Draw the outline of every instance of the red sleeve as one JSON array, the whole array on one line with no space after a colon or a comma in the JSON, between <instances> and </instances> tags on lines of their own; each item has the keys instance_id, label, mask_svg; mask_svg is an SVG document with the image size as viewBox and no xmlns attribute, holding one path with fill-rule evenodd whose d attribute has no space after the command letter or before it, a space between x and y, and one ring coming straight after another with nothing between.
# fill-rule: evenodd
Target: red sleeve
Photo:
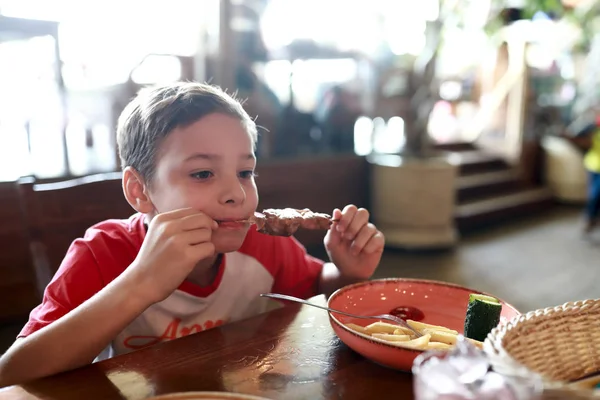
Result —
<instances>
[{"instance_id":1,"label":"red sleeve","mask_svg":"<svg viewBox=\"0 0 600 400\"><path fill-rule=\"evenodd\" d=\"M60 267L45 290L42 303L32 310L28 321L17 337L25 337L52 323L77 307L96 293L104 286L95 257L84 240L78 239L72 243Z\"/></svg>"},{"instance_id":2,"label":"red sleeve","mask_svg":"<svg viewBox=\"0 0 600 400\"><path fill-rule=\"evenodd\" d=\"M276 293L285 294L305 299L317 295L320 278L324 263L324 261L311 256L307 253L304 247L294 237L278 237L274 244L275 257L273 258L277 261L276 269L272 271L274 278L273 291Z\"/></svg>"}]
</instances>

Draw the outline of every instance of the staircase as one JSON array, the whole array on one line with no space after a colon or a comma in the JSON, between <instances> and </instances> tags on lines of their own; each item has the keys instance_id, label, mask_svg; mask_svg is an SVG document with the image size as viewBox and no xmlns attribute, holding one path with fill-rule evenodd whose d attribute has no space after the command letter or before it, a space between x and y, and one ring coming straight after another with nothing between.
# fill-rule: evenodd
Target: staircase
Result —
<instances>
[{"instance_id":1,"label":"staircase","mask_svg":"<svg viewBox=\"0 0 600 400\"><path fill-rule=\"evenodd\" d=\"M447 151L452 159L459 165L459 177L457 182L456 195L457 205L455 213L455 219L458 230L463 234L479 229L520 218L549 209L554 203L553 196L550 190L545 187L533 186L523 181L512 167L500 157L488 154L475 148L471 143L451 143L453 144L437 145L437 149Z\"/></svg>"},{"instance_id":2,"label":"staircase","mask_svg":"<svg viewBox=\"0 0 600 400\"><path fill-rule=\"evenodd\" d=\"M517 170L503 158L489 153L489 149L502 149L509 154L514 154L514 143L520 143L521 147L518 161L527 173L535 166L535 151L531 152L533 143L531 139L525 140L524 132L535 98L528 95L528 66L526 62L527 43L511 32L512 28L507 26L502 32L506 53L498 52L508 56L506 66L497 71L503 74L486 93L487 101L481 104L473 122L462 136L468 139L464 142L435 145L436 149L448 152L450 157L459 167L459 177L457 181L455 219L457 229L462 234L493 225L519 219L548 209L554 205L553 195L549 188L532 184L533 179L518 174ZM490 126L491 117L501 109L506 115L505 125ZM502 138L489 134L498 129L504 130Z\"/></svg>"}]
</instances>

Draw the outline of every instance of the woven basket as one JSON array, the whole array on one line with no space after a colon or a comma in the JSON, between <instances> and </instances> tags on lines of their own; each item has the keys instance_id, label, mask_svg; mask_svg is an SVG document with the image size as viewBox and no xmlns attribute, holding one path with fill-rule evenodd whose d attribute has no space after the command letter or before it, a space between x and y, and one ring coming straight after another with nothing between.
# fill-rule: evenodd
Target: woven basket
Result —
<instances>
[{"instance_id":1,"label":"woven basket","mask_svg":"<svg viewBox=\"0 0 600 400\"><path fill-rule=\"evenodd\" d=\"M561 306L536 310L514 318L510 321L494 329L485 340L484 348L495 370L501 373L526 377L538 374L544 381L545 398L565 399L569 398L592 399L600 398L591 390L576 389L569 383L600 371L600 299L565 303Z\"/></svg>"}]
</instances>

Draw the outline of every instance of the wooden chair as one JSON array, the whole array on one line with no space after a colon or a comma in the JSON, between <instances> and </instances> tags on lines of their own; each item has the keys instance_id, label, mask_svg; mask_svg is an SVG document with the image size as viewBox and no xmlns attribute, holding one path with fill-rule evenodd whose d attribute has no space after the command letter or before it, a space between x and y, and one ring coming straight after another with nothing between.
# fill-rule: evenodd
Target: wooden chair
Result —
<instances>
[{"instance_id":1,"label":"wooden chair","mask_svg":"<svg viewBox=\"0 0 600 400\"><path fill-rule=\"evenodd\" d=\"M18 182L30 240L30 246L37 277L38 287L43 290L60 265L69 247L74 240L83 236L86 230L93 225L106 219L127 218L135 212L125 199L123 194L120 172L87 176L58 182L38 183L31 177L23 178Z\"/></svg>"},{"instance_id":2,"label":"wooden chair","mask_svg":"<svg viewBox=\"0 0 600 400\"><path fill-rule=\"evenodd\" d=\"M17 182L0 182L0 310L0 320L4 321L21 319L25 318L31 310L39 301L39 295L36 289L36 283L32 260L29 252L27 235L19 197Z\"/></svg>"}]
</instances>

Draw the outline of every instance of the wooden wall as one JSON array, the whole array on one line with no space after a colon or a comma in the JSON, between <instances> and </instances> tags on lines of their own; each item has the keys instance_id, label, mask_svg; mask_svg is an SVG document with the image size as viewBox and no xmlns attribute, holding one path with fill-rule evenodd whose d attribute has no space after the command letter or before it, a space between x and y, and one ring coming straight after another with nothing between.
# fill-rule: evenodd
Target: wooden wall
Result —
<instances>
[{"instance_id":1,"label":"wooden wall","mask_svg":"<svg viewBox=\"0 0 600 400\"><path fill-rule=\"evenodd\" d=\"M363 157L349 156L337 156L301 160L267 161L259 163L257 183L260 197L259 210L266 208L309 208L315 211L329 213L335 208L341 208L350 203L360 206L367 206L368 196L368 164ZM36 290L36 276L31 260L25 226L23 221L22 206L16 183L0 183L0 321L25 318L29 312L40 300L39 294ZM296 237L308 248L322 247L324 232L299 231ZM122 197L114 200L116 213L122 201ZM105 193L98 196L107 197Z\"/></svg>"}]
</instances>

